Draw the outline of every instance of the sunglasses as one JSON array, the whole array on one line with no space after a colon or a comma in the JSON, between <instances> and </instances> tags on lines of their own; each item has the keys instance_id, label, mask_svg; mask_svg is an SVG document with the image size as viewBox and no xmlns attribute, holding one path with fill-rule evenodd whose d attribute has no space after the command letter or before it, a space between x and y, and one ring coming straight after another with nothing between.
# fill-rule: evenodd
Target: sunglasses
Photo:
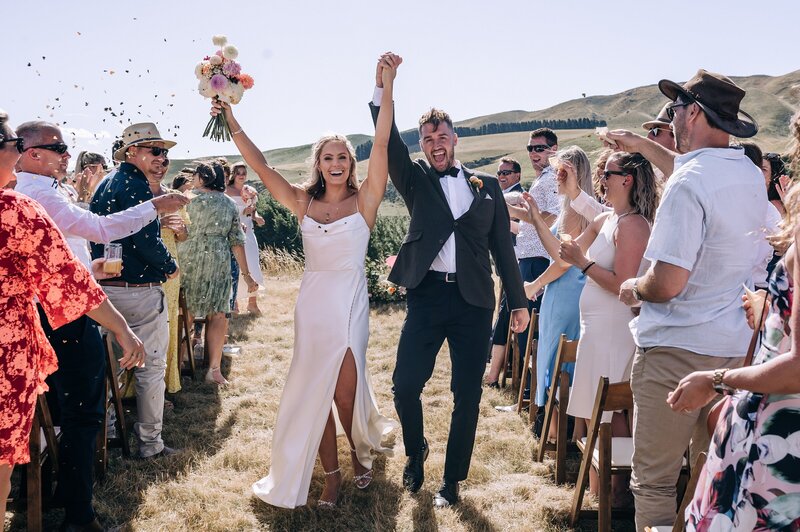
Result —
<instances>
[{"instance_id":1,"label":"sunglasses","mask_svg":"<svg viewBox=\"0 0 800 532\"><path fill-rule=\"evenodd\" d=\"M163 156L166 157L168 156L169 149L157 147L141 146L137 146L138 148L143 149L149 150L151 154L155 157Z\"/></svg>"},{"instance_id":2,"label":"sunglasses","mask_svg":"<svg viewBox=\"0 0 800 532\"><path fill-rule=\"evenodd\" d=\"M527 145L527 148L526 146L528 152L532 152L541 153L551 149L551 146L546 144L542 145L543 144L540 144L536 145Z\"/></svg>"},{"instance_id":3,"label":"sunglasses","mask_svg":"<svg viewBox=\"0 0 800 532\"><path fill-rule=\"evenodd\" d=\"M64 154L68 151L69 147L65 143L61 142L59 143L47 144L28 147L25 148L24 151L35 149L42 149L55 152L59 154Z\"/></svg>"},{"instance_id":4,"label":"sunglasses","mask_svg":"<svg viewBox=\"0 0 800 532\"><path fill-rule=\"evenodd\" d=\"M16 138L12 137L8 138L5 138L0 135L0 149L2 149L6 143L14 143L18 152L21 153L24 151L24 138Z\"/></svg>"},{"instance_id":5,"label":"sunglasses","mask_svg":"<svg viewBox=\"0 0 800 532\"><path fill-rule=\"evenodd\" d=\"M513 170L500 170L496 172L498 176L507 176L518 172L515 171Z\"/></svg>"},{"instance_id":6,"label":"sunglasses","mask_svg":"<svg viewBox=\"0 0 800 532\"><path fill-rule=\"evenodd\" d=\"M620 171L606 170L601 174L600 178L605 181L609 179L611 175L618 175L622 176L627 175L630 173L628 172Z\"/></svg>"},{"instance_id":7,"label":"sunglasses","mask_svg":"<svg viewBox=\"0 0 800 532\"><path fill-rule=\"evenodd\" d=\"M651 129L649 131L653 138L659 137L657 136L663 131L665 135L671 131L667 128L660 128L656 127Z\"/></svg>"},{"instance_id":8,"label":"sunglasses","mask_svg":"<svg viewBox=\"0 0 800 532\"><path fill-rule=\"evenodd\" d=\"M672 121L675 115L675 108L684 107L690 105L695 102L690 101L686 102L679 102L677 101L667 106L666 111L667 117Z\"/></svg>"}]
</instances>

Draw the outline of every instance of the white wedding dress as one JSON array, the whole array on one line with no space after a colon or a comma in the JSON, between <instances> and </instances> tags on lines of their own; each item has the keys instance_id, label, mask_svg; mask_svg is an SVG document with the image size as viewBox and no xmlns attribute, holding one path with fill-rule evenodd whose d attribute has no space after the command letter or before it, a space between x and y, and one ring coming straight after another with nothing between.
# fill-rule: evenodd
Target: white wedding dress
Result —
<instances>
[{"instance_id":1,"label":"white wedding dress","mask_svg":"<svg viewBox=\"0 0 800 532\"><path fill-rule=\"evenodd\" d=\"M254 231L254 225L252 216L247 216L243 214L246 205L243 199L239 196L228 195L236 205L239 213L240 221L244 226L245 239L244 249L249 271L252 277L260 287L264 287L265 284L260 264L260 251ZM247 286L240 273L239 290L237 296L237 300L248 299Z\"/></svg>"},{"instance_id":2,"label":"white wedding dress","mask_svg":"<svg viewBox=\"0 0 800 532\"><path fill-rule=\"evenodd\" d=\"M333 402L334 391L344 357L348 347L352 351L358 376L351 433L359 461L365 468L371 468L375 452L389 454L392 450L382 447L382 438L399 425L381 415L377 408L366 363L369 310L364 264L370 231L362 215L357 212L340 220L327 224L319 223L305 215L301 223L305 260L305 268L295 309L295 340L293 357L281 399L272 441L270 470L268 476L253 484L254 495L274 506L292 508L306 504L319 446L328 416L332 407L337 423L337 433L343 434Z\"/></svg>"}]
</instances>

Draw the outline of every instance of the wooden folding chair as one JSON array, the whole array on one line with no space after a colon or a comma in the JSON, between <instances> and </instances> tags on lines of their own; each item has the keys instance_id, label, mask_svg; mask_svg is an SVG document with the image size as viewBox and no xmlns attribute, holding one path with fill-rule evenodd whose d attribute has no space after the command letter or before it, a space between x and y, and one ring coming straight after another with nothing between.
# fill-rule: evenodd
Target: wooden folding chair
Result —
<instances>
[{"instance_id":1,"label":"wooden folding chair","mask_svg":"<svg viewBox=\"0 0 800 532\"><path fill-rule=\"evenodd\" d=\"M178 318L179 326L179 340L178 345L179 357L182 361L181 350L185 347L188 361L187 367L184 367L182 374L188 374L193 380L197 380L196 367L192 345L192 330L193 324L189 324L184 290L182 287L179 291L179 314Z\"/></svg>"},{"instance_id":2,"label":"wooden folding chair","mask_svg":"<svg viewBox=\"0 0 800 532\"><path fill-rule=\"evenodd\" d=\"M673 532L685 532L685 510L691 502L708 454L704 452L699 454L691 470L691 475L682 498L675 521L673 525L661 525L653 527L645 527L646 532L666 532L670 530Z\"/></svg>"},{"instance_id":3,"label":"wooden folding chair","mask_svg":"<svg viewBox=\"0 0 800 532\"><path fill-rule=\"evenodd\" d=\"M529 419L532 419L530 412L534 410L535 406L530 399L524 400L524 394L525 384L530 375L531 384L529 398L534 397L536 389L536 374L535 372L537 340L534 339L538 331L538 313L534 310L531 314L528 330L527 339L524 351L524 361L521 369L520 384L518 396L517 413L521 413L525 406L529 406ZM535 418L535 412L531 415Z\"/></svg>"},{"instance_id":4,"label":"wooden folding chair","mask_svg":"<svg viewBox=\"0 0 800 532\"><path fill-rule=\"evenodd\" d=\"M567 410L569 398L569 375L562 366L567 363L572 363L576 362L578 340L567 340L566 335L562 334L560 338L555 363L553 369L549 393L545 407L545 415L539 447L535 461L542 462L546 451L555 451L556 455L555 480L558 484L565 482L566 476L567 432ZM548 439L550 425L552 421L555 408L558 410L558 425L556 441L552 442Z\"/></svg>"},{"instance_id":5,"label":"wooden folding chair","mask_svg":"<svg viewBox=\"0 0 800 532\"><path fill-rule=\"evenodd\" d=\"M505 389L507 377L511 375L511 389L516 390L519 385L520 363L519 348L517 336L513 331L511 320L509 320L509 324L505 346L503 367L499 379L499 385Z\"/></svg>"},{"instance_id":6,"label":"wooden folding chair","mask_svg":"<svg viewBox=\"0 0 800 532\"><path fill-rule=\"evenodd\" d=\"M587 437L576 442L583 455L574 494L570 517L571 526L575 526L579 516L596 516L598 520L598 531L610 531L612 507L611 496L611 475L630 473L633 448L632 437L611 437L611 422L602 422L603 413L633 409L633 399L629 381L610 384L607 377L600 377L591 420L588 428ZM581 510L585 489L588 484L591 467L598 471L599 481L599 510Z\"/></svg>"},{"instance_id":7,"label":"wooden folding chair","mask_svg":"<svg viewBox=\"0 0 800 532\"><path fill-rule=\"evenodd\" d=\"M43 529L42 517L44 504L52 498L55 488L55 481L58 471L58 428L54 427L44 395L38 395L30 436L29 446L30 462L21 468L21 481L18 499L9 498L8 503L21 511L24 507L26 514L26 530L38 532Z\"/></svg>"},{"instance_id":8,"label":"wooden folding chair","mask_svg":"<svg viewBox=\"0 0 800 532\"><path fill-rule=\"evenodd\" d=\"M107 468L107 458L108 448L121 448L123 456L127 458L131 456L127 428L124 417L124 411L122 405L122 396L125 385L120 385L117 373L112 341L108 334L103 334L103 341L106 354L106 376L105 395L106 399L104 411L107 419L109 409L113 407L116 414L115 426L116 436L108 439L107 424L104 419L103 426L98 435L97 442L95 473L95 477L98 481L104 478Z\"/></svg>"}]
</instances>

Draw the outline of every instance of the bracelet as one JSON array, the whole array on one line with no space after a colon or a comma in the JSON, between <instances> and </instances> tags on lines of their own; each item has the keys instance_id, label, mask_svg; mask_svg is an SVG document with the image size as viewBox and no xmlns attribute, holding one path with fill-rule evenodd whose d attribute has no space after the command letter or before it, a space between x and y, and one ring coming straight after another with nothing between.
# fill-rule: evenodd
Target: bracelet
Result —
<instances>
[{"instance_id":1,"label":"bracelet","mask_svg":"<svg viewBox=\"0 0 800 532\"><path fill-rule=\"evenodd\" d=\"M581 270L581 273L584 274L594 265L595 265L595 261L590 261L588 265Z\"/></svg>"},{"instance_id":2,"label":"bracelet","mask_svg":"<svg viewBox=\"0 0 800 532\"><path fill-rule=\"evenodd\" d=\"M236 135L242 133L243 129L241 127L240 129L236 131L231 133L231 135Z\"/></svg>"}]
</instances>

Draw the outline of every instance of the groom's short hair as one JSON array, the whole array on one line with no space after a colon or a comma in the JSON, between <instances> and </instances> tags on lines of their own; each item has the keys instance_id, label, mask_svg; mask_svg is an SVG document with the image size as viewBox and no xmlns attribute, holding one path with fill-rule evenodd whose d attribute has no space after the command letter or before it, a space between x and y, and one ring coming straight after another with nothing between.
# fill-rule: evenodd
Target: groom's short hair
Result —
<instances>
[{"instance_id":1,"label":"groom's short hair","mask_svg":"<svg viewBox=\"0 0 800 532\"><path fill-rule=\"evenodd\" d=\"M439 125L444 122L448 125L451 130L454 130L452 121L448 113L442 110L434 108L431 108L430 110L423 114L419 120L419 124L418 131L421 133L423 125L430 123L434 129L434 131L438 129Z\"/></svg>"}]
</instances>

